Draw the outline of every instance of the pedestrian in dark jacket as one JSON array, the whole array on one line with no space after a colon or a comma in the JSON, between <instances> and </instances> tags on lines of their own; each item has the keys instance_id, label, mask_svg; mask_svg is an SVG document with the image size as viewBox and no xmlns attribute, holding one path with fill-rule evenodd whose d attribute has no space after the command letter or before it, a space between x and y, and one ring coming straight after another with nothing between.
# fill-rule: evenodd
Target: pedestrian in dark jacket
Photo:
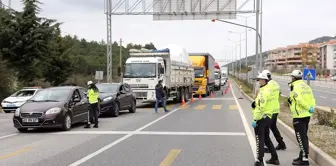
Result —
<instances>
[{"instance_id":1,"label":"pedestrian in dark jacket","mask_svg":"<svg viewBox=\"0 0 336 166\"><path fill-rule=\"evenodd\" d=\"M165 101L165 97L166 95L162 85L162 80L159 80L158 84L155 87L156 101L155 108L155 112L158 113L158 105L160 102L163 107L165 112L169 112L170 111L166 109Z\"/></svg>"}]
</instances>

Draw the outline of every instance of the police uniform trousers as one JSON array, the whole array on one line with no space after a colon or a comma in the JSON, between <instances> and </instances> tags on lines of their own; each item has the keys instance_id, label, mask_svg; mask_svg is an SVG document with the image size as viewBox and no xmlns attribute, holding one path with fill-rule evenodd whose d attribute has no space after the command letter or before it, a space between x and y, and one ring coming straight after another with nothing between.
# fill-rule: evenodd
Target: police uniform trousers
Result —
<instances>
[{"instance_id":1,"label":"police uniform trousers","mask_svg":"<svg viewBox=\"0 0 336 166\"><path fill-rule=\"evenodd\" d=\"M309 150L308 132L309 125L310 119L310 117L305 117L303 118L293 118L293 124L295 132L296 137L299 144L300 150L299 158L300 156L300 158L304 157L308 158Z\"/></svg>"},{"instance_id":2,"label":"police uniform trousers","mask_svg":"<svg viewBox=\"0 0 336 166\"><path fill-rule=\"evenodd\" d=\"M264 153L265 153L264 144L268 147L270 152L273 159L278 159L278 156L273 144L269 136L270 132L271 119L267 116L265 115L263 118L257 121L256 120L257 126L254 128L256 140L257 155L257 159L261 162L263 161Z\"/></svg>"},{"instance_id":3,"label":"police uniform trousers","mask_svg":"<svg viewBox=\"0 0 336 166\"><path fill-rule=\"evenodd\" d=\"M98 108L99 110L98 106L98 103L92 103L91 105L90 103L89 110L88 119L90 123L87 124L94 123L96 125L98 125Z\"/></svg>"}]
</instances>

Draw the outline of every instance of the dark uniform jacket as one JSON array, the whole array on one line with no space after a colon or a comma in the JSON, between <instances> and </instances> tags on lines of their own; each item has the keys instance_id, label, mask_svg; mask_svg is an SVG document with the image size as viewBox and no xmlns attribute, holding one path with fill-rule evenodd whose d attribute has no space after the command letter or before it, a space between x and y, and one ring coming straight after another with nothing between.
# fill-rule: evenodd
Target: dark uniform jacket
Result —
<instances>
[{"instance_id":1,"label":"dark uniform jacket","mask_svg":"<svg viewBox=\"0 0 336 166\"><path fill-rule=\"evenodd\" d=\"M163 86L161 84L157 84L155 87L156 99L160 99L159 100L165 97L165 92L164 94Z\"/></svg>"}]
</instances>

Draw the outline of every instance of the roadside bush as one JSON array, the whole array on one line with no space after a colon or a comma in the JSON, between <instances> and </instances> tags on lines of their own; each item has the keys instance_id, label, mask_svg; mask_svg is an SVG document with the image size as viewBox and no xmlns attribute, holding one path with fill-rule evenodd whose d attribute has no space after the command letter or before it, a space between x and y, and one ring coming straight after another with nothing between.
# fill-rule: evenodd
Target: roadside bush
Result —
<instances>
[{"instance_id":1,"label":"roadside bush","mask_svg":"<svg viewBox=\"0 0 336 166\"><path fill-rule=\"evenodd\" d=\"M318 124L320 125L324 125L329 126L335 128L336 128L336 118L335 111L334 109L330 109L330 112L324 111L320 109L316 109L316 119L318 120Z\"/></svg>"}]
</instances>

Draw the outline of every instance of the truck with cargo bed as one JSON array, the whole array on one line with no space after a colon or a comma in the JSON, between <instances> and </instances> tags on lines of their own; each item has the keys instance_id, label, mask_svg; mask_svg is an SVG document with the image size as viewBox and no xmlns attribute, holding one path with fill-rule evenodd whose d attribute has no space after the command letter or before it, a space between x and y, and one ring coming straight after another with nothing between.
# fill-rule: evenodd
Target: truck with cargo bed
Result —
<instances>
[{"instance_id":1,"label":"truck with cargo bed","mask_svg":"<svg viewBox=\"0 0 336 166\"><path fill-rule=\"evenodd\" d=\"M193 93L198 95L200 94L203 96L209 96L212 90L213 91L214 90L215 80L215 75L214 77L215 72L214 70L215 60L211 54L207 53L189 53L189 57L191 61L194 68L195 78L195 80L193 88Z\"/></svg>"},{"instance_id":2,"label":"truck with cargo bed","mask_svg":"<svg viewBox=\"0 0 336 166\"><path fill-rule=\"evenodd\" d=\"M159 80L163 80L163 85L167 100L168 99L172 99L176 102L181 102L183 96L185 101L188 101L192 94L192 89L194 81L194 70L188 56L189 56L186 50L182 47L175 45L169 45L163 49L159 50L152 50L142 49L138 50L132 49L130 51L130 58L126 59L125 71L123 77L123 82L129 84L135 94L137 100L144 102L152 102L156 101L155 88Z\"/></svg>"}]
</instances>

